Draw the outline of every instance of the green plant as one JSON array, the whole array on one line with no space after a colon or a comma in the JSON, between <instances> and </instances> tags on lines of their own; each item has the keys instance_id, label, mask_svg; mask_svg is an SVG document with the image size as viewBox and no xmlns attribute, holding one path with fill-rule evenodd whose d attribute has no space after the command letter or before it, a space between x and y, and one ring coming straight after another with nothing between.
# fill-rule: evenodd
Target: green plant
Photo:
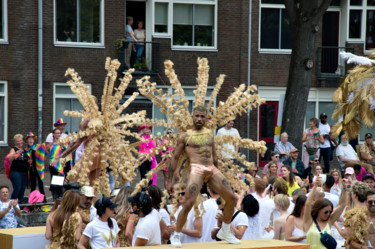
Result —
<instances>
[{"instance_id":1,"label":"green plant","mask_svg":"<svg viewBox=\"0 0 375 249\"><path fill-rule=\"evenodd\" d=\"M125 45L127 41L126 38L122 37L124 38L118 38L116 41L116 49L118 53Z\"/></svg>"},{"instance_id":2,"label":"green plant","mask_svg":"<svg viewBox=\"0 0 375 249\"><path fill-rule=\"evenodd\" d=\"M133 66L134 68L147 69L148 69L145 57L142 57L142 61L140 62L135 63Z\"/></svg>"}]
</instances>

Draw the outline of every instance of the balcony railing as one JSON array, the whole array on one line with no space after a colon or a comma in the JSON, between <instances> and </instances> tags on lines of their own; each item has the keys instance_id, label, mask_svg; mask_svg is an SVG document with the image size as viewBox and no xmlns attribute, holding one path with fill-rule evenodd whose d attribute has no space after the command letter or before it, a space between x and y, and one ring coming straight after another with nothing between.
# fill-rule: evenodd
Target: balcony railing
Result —
<instances>
[{"instance_id":1,"label":"balcony railing","mask_svg":"<svg viewBox=\"0 0 375 249\"><path fill-rule=\"evenodd\" d=\"M342 51L354 53L355 48L351 47L342 47L324 46L317 48L317 59L316 74L318 80L336 80L340 78L346 74L347 70L347 66L344 60L340 59L339 52Z\"/></svg>"},{"instance_id":2,"label":"balcony railing","mask_svg":"<svg viewBox=\"0 0 375 249\"><path fill-rule=\"evenodd\" d=\"M122 72L126 71L129 67L136 69L132 74L139 75L152 75L160 73L160 42L150 42L146 41L144 42L137 42L137 48L141 50L143 45L143 51L138 57L137 54L138 50L132 52L130 58L130 65L127 65L126 61L127 51L130 49L132 49L128 42L125 42L124 45L118 51L119 60L121 63L120 71Z\"/></svg>"}]
</instances>

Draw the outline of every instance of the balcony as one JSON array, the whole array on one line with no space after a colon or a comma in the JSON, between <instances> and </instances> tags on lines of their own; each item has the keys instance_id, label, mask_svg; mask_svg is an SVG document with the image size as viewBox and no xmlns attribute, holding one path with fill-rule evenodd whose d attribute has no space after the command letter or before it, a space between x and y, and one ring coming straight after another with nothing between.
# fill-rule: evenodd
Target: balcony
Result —
<instances>
[{"instance_id":1,"label":"balcony","mask_svg":"<svg viewBox=\"0 0 375 249\"><path fill-rule=\"evenodd\" d=\"M160 58L160 42L149 42L147 41L143 42L138 42L137 45L144 45L144 50L139 58L134 50L131 54L130 63L130 67L135 69L132 75L155 75L160 73L160 65L161 67ZM128 69L129 65L126 64L126 54L128 49L131 49L128 42L124 42L124 45L118 49L118 58L121 63L120 72L124 72Z\"/></svg>"},{"instance_id":2,"label":"balcony","mask_svg":"<svg viewBox=\"0 0 375 249\"><path fill-rule=\"evenodd\" d=\"M346 65L345 61L340 58L339 53L341 51L349 52L354 53L355 48L351 47L334 47L327 46L323 47L317 47L317 64L316 68L317 84L318 87L337 87L342 76L346 75L348 69L348 65Z\"/></svg>"}]
</instances>

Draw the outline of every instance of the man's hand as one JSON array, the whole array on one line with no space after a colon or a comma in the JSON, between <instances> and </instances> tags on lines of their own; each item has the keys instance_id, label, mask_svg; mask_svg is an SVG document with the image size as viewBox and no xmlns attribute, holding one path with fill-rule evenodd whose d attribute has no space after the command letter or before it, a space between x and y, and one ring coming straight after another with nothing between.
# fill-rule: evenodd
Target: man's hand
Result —
<instances>
[{"instance_id":1,"label":"man's hand","mask_svg":"<svg viewBox=\"0 0 375 249\"><path fill-rule=\"evenodd\" d=\"M299 174L297 173L299 173L297 169L296 168L292 168L292 172L295 173Z\"/></svg>"},{"instance_id":2,"label":"man's hand","mask_svg":"<svg viewBox=\"0 0 375 249\"><path fill-rule=\"evenodd\" d=\"M16 206L18 203L18 199L14 199L16 200L13 200L13 202L12 206L15 207L16 207Z\"/></svg>"}]
</instances>

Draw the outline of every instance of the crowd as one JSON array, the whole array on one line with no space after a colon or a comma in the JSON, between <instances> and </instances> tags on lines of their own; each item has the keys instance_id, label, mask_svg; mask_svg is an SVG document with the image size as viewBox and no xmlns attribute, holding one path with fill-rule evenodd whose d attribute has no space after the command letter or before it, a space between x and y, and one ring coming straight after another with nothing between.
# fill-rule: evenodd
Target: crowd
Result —
<instances>
[{"instance_id":1,"label":"crowd","mask_svg":"<svg viewBox=\"0 0 375 249\"><path fill-rule=\"evenodd\" d=\"M366 142L358 147L358 154L349 143L346 134L341 135L341 143L337 144L330 136L329 126L326 121L327 115L322 113L319 120L313 117L310 121L310 128L305 131L302 137L304 144L302 152L302 160L298 159L299 150L288 141L288 135L284 132L271 155L271 161L258 173L257 169L251 168L247 172L255 178L253 182L244 181L249 185L248 190L244 193L218 193L216 185L209 181L207 188L201 188L203 200L202 205L193 207L194 202L187 198L187 190L191 196L191 185L175 185L169 200L164 196L162 191L156 185L156 175L150 182L148 187L134 196L130 196L133 190L130 186L124 186L117 192L113 190L111 198L101 197L90 186L64 191L62 186L50 186L56 204L48 217L46 227L46 238L51 241L50 248L103 248L123 246L135 246L156 245L170 243L178 248L182 243L205 242L223 239L223 227L228 226L235 238L231 241L247 239L270 238L309 244L311 248L339 248L345 245L349 248L370 248L375 242L373 222L375 218L375 179L373 173L373 167L375 160L375 147L370 132L365 135ZM10 164L9 176L13 186L13 193L9 199L9 187L0 186L0 228L10 228L18 226L15 217L22 215L17 201L22 200L29 177L33 190L38 185L42 193L44 173L37 164L38 154L42 145L35 144L36 136L29 132L24 138L21 134L14 135L14 146L7 157ZM66 135L64 131L66 123L60 119L53 125L57 128L46 138L45 149L50 156L50 164L49 168L51 175L65 176L73 166L73 162L69 162L65 165L59 165L58 159L68 145L59 143L59 139ZM160 141L154 141L151 136L152 126L144 124L138 130L142 138L139 148L139 160L144 162L139 167L143 179L147 172L156 166L156 157L149 160L143 160L156 143L166 143L165 138ZM239 136L238 131L233 129L233 120L218 131L217 136L224 135ZM333 152L332 147L336 147L336 154L341 170L330 170L330 158ZM237 147L227 143L228 150L238 151ZM331 245L321 240L324 233ZM178 222L182 216L185 220L180 228ZM177 198L177 206L172 206L173 198ZM226 213L234 213L228 222ZM174 148L167 148L163 153L170 153ZM172 242L177 235L179 244Z\"/></svg>"}]
</instances>

